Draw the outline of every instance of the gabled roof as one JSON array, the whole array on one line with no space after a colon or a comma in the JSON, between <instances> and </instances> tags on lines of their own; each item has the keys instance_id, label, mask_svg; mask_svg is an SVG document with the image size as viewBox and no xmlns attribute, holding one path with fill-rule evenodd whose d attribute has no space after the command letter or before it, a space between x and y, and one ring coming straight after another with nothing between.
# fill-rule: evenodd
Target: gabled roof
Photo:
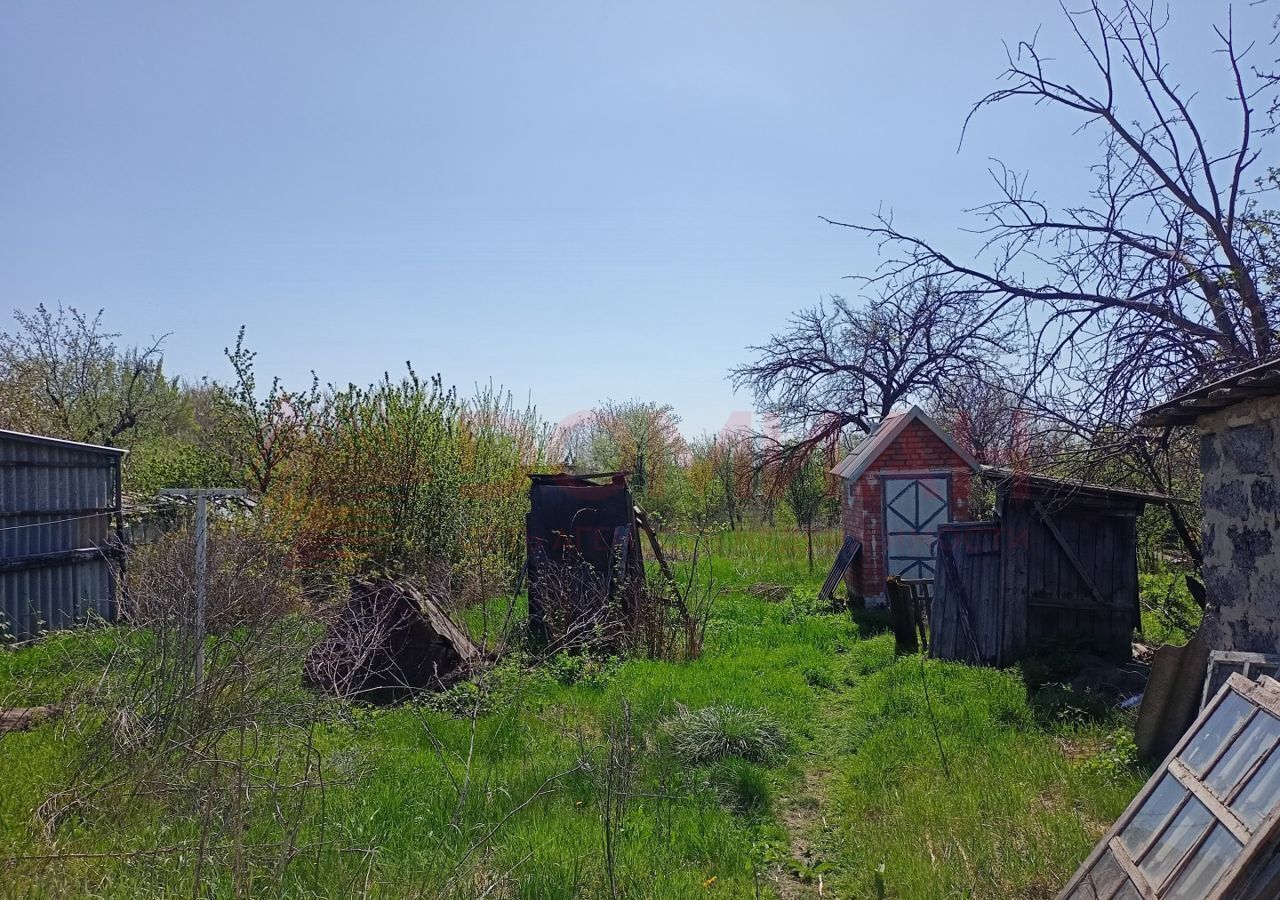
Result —
<instances>
[{"instance_id":1,"label":"gabled roof","mask_svg":"<svg viewBox=\"0 0 1280 900\"><path fill-rule=\"evenodd\" d=\"M73 450L122 456L129 451L119 448L109 447L7 430L0 429L0 439L11 440L57 447Z\"/></svg>"},{"instance_id":2,"label":"gabled roof","mask_svg":"<svg viewBox=\"0 0 1280 900\"><path fill-rule=\"evenodd\" d=\"M1138 424L1146 426L1162 426L1188 424L1205 415L1254 397L1280 395L1280 358L1239 372L1231 376L1173 398L1142 413Z\"/></svg>"},{"instance_id":3,"label":"gabled roof","mask_svg":"<svg viewBox=\"0 0 1280 900\"><path fill-rule=\"evenodd\" d=\"M899 437L912 422L919 421L932 431L937 437L972 469L978 471L979 464L972 454L958 445L936 422L916 405L905 411L894 413L883 419L854 451L830 471L845 480L854 480L861 476L878 457Z\"/></svg>"}]
</instances>

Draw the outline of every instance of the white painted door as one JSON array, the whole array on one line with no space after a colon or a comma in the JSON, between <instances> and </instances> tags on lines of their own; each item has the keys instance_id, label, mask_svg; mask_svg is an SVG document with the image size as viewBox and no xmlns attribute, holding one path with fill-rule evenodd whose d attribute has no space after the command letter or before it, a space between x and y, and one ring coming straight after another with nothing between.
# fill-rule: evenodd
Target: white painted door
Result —
<instances>
[{"instance_id":1,"label":"white painted door","mask_svg":"<svg viewBox=\"0 0 1280 900\"><path fill-rule=\"evenodd\" d=\"M936 566L936 534L938 525L950 521L949 498L949 479L944 476L924 476L920 477L884 477L883 482L885 512L887 575L910 579L934 579Z\"/></svg>"}]
</instances>

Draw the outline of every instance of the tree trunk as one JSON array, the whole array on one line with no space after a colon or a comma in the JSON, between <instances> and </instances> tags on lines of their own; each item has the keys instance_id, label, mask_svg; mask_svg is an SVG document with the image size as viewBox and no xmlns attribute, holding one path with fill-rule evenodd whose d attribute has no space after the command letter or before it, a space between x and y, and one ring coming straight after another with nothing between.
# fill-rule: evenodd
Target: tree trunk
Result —
<instances>
[{"instance_id":1,"label":"tree trunk","mask_svg":"<svg viewBox=\"0 0 1280 900\"><path fill-rule=\"evenodd\" d=\"M807 526L808 563L810 574L814 572L814 556L813 547L812 524L811 520Z\"/></svg>"}]
</instances>

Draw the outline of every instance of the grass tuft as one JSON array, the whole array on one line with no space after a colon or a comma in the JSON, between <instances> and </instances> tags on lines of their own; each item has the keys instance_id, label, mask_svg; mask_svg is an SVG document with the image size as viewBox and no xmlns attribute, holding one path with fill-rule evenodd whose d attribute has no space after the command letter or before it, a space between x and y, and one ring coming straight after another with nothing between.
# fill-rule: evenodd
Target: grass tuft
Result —
<instances>
[{"instance_id":1,"label":"grass tuft","mask_svg":"<svg viewBox=\"0 0 1280 900\"><path fill-rule=\"evenodd\" d=\"M690 764L702 764L732 758L755 762L767 762L777 757L787 747L787 740L780 726L765 713L732 705L708 707L694 712L684 709L676 716L665 721L662 726L677 757Z\"/></svg>"}]
</instances>

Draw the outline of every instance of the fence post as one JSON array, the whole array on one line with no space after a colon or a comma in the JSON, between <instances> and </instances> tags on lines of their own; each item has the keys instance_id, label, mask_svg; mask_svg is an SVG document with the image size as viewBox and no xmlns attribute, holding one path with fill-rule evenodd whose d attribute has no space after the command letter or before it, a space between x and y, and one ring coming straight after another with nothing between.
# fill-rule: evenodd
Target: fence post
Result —
<instances>
[{"instance_id":1,"label":"fence post","mask_svg":"<svg viewBox=\"0 0 1280 900\"><path fill-rule=\"evenodd\" d=\"M191 488L174 488L160 491L161 495L182 497L195 500L196 508L195 537L195 600L194 621L192 627L194 642L194 688L197 692L201 690L204 678L207 605L207 564L208 498L244 497L247 493L244 489L226 488L197 489Z\"/></svg>"}]
</instances>

